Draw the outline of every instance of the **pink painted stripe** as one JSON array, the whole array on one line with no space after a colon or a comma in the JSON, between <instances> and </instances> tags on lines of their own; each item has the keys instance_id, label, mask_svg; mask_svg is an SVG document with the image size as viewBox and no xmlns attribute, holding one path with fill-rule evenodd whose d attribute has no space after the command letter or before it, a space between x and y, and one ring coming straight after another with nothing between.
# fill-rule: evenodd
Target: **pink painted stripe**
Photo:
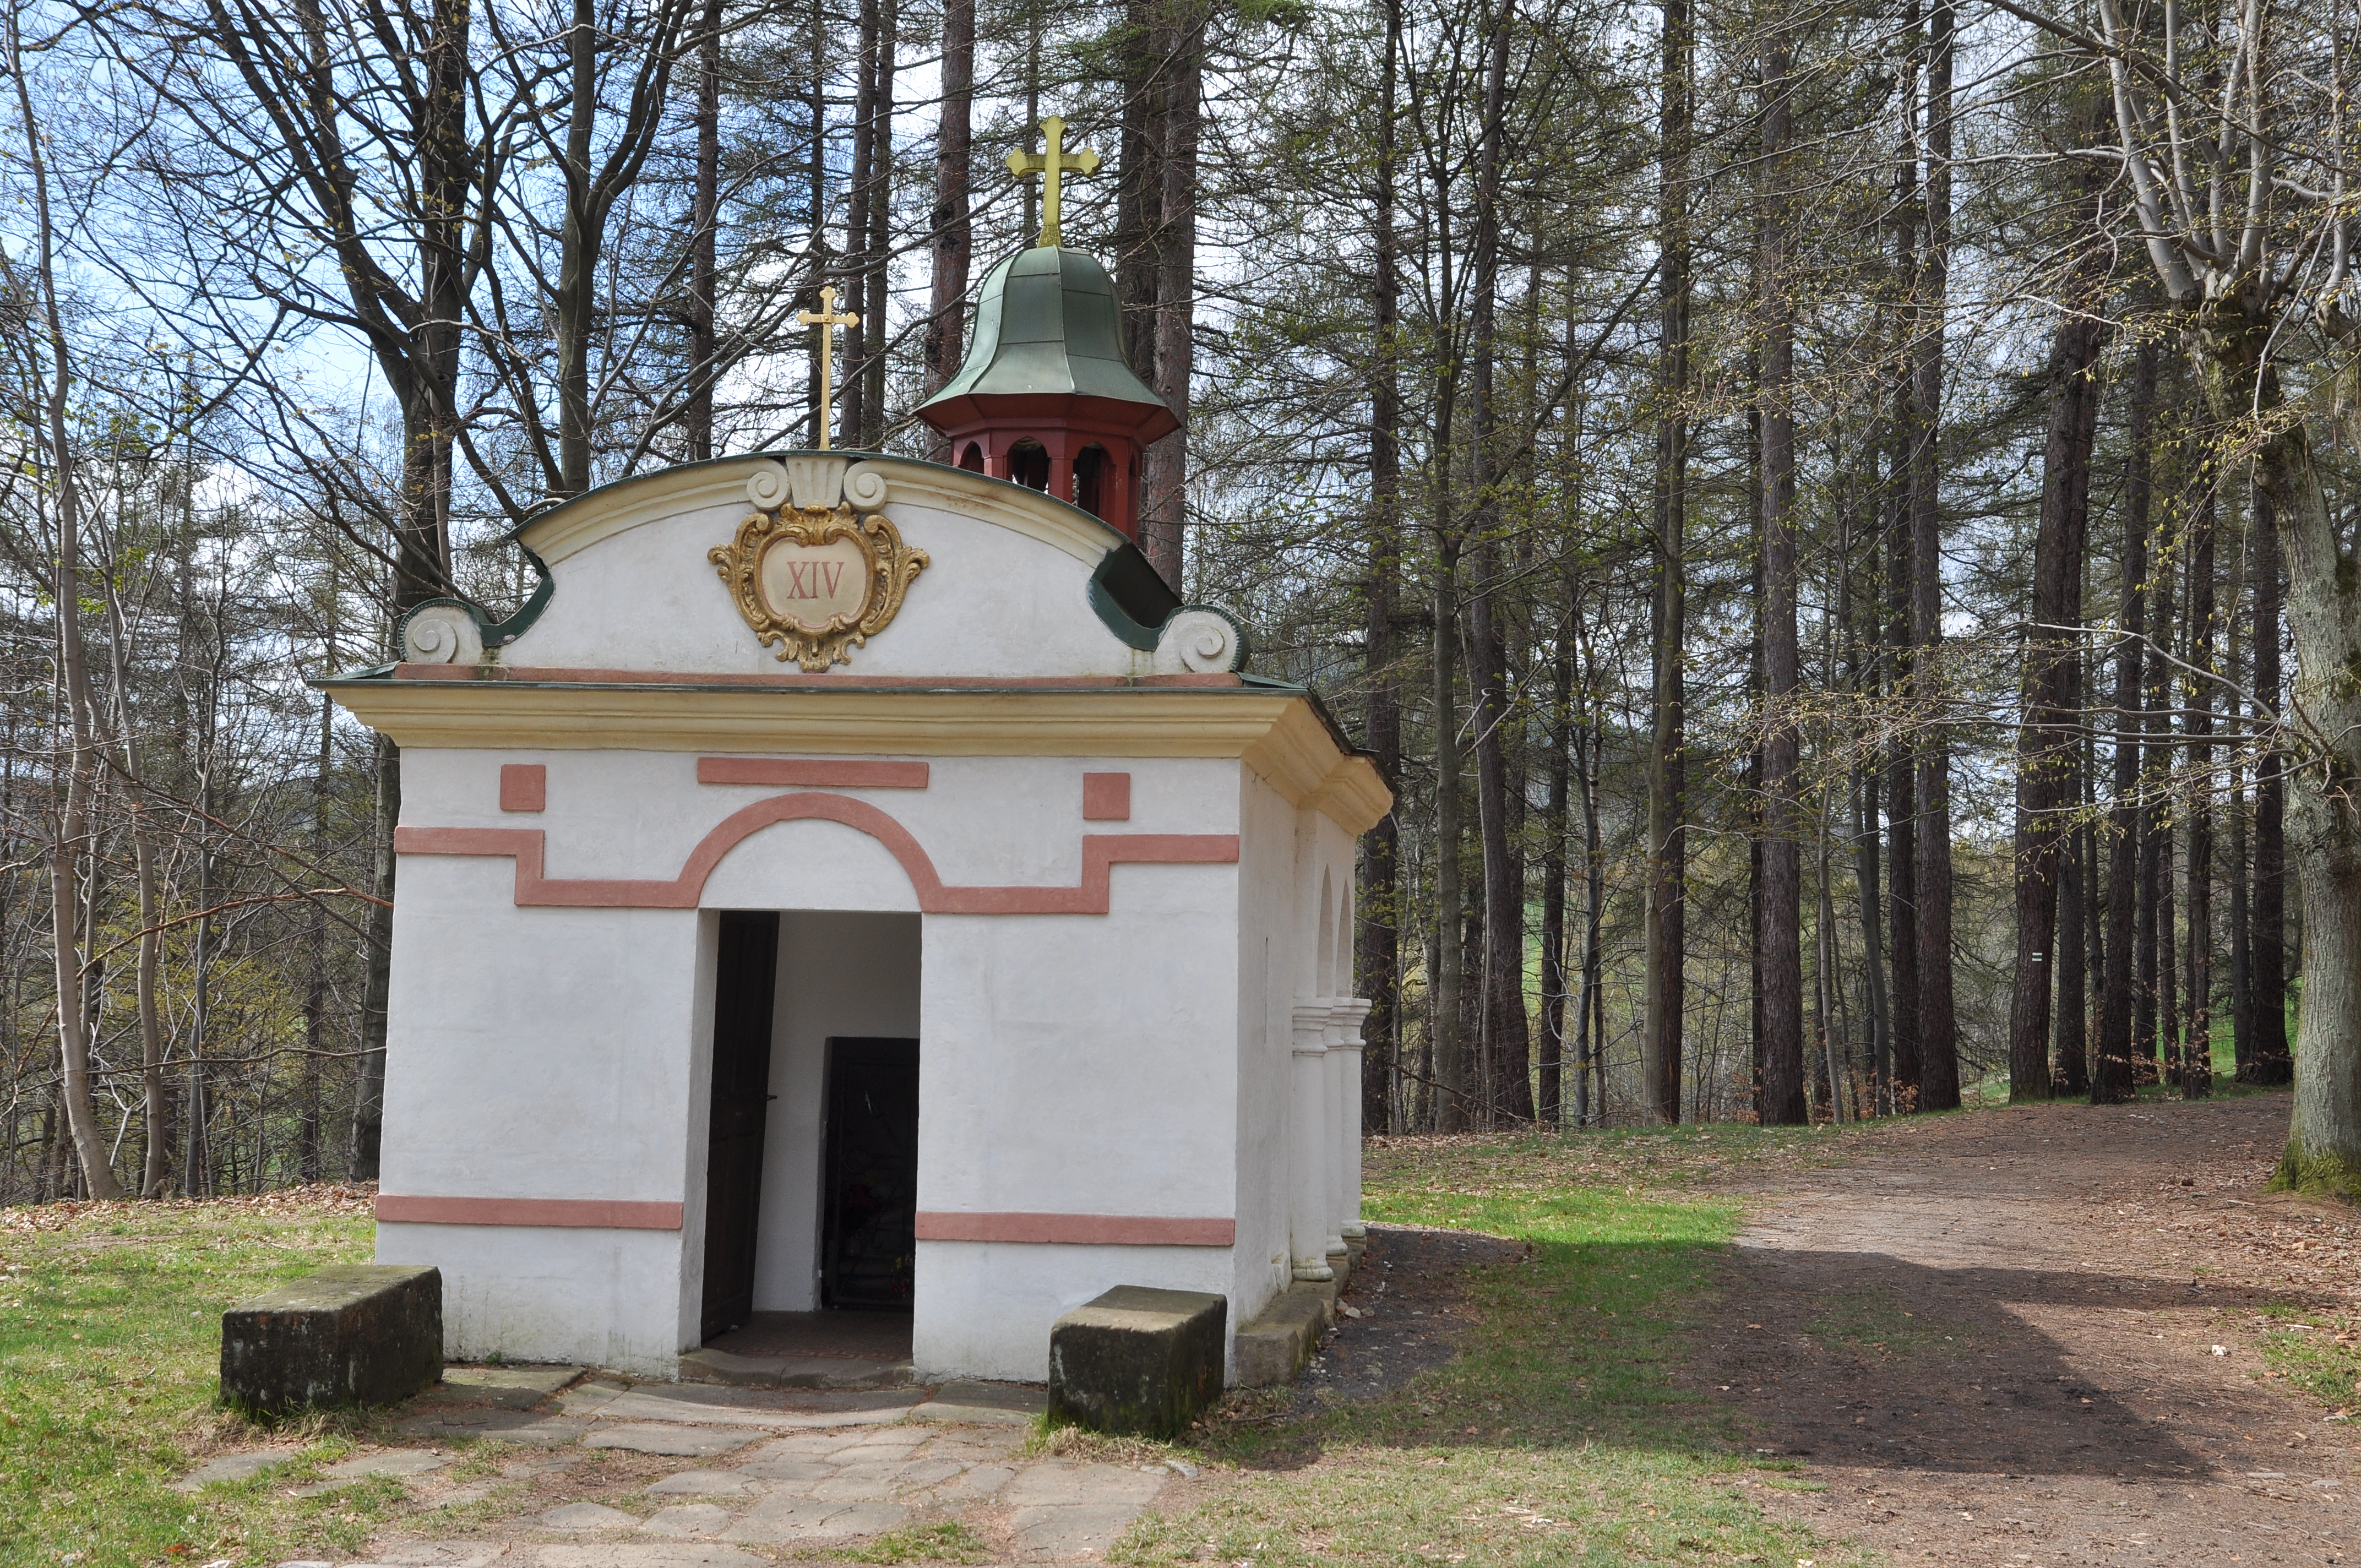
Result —
<instances>
[{"instance_id":1,"label":"pink painted stripe","mask_svg":"<svg viewBox=\"0 0 2361 1568\"><path fill-rule=\"evenodd\" d=\"M921 1241L1027 1243L1227 1247L1235 1244L1235 1223L1228 1218L1139 1216L1032 1212L918 1212L915 1235Z\"/></svg>"},{"instance_id":2,"label":"pink painted stripe","mask_svg":"<svg viewBox=\"0 0 2361 1568\"><path fill-rule=\"evenodd\" d=\"M1235 864L1240 855L1237 835L1085 834L1082 882L1075 887L945 885L925 850L900 823L873 804L842 795L813 793L775 796L752 803L724 819L697 844L675 879L551 879L544 875L544 829L398 827L393 846L400 854L514 858L514 904L522 907L696 908L706 880L730 849L763 828L786 820L817 819L840 822L874 838L893 854L911 881L923 913L994 915L1107 914L1111 907L1111 870L1115 864Z\"/></svg>"},{"instance_id":3,"label":"pink painted stripe","mask_svg":"<svg viewBox=\"0 0 2361 1568\"><path fill-rule=\"evenodd\" d=\"M658 1201L380 1195L376 1199L375 1217L382 1222L484 1226L511 1226L677 1231L683 1226L684 1204Z\"/></svg>"},{"instance_id":4,"label":"pink painted stripe","mask_svg":"<svg viewBox=\"0 0 2361 1568\"><path fill-rule=\"evenodd\" d=\"M929 782L929 764L923 762L813 760L749 757L699 757L696 774L701 784L746 784L856 788L927 789Z\"/></svg>"}]
</instances>

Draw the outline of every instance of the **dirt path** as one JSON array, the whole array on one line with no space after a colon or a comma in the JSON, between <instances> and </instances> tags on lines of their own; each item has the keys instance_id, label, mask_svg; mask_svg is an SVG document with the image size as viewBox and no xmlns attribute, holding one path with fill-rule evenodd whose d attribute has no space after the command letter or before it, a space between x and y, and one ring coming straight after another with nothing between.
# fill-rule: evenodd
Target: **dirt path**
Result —
<instances>
[{"instance_id":1,"label":"dirt path","mask_svg":"<svg viewBox=\"0 0 2361 1568\"><path fill-rule=\"evenodd\" d=\"M1735 1252L1699 1378L1763 1450L1801 1460L1803 1490L1773 1476L1760 1490L1766 1508L1916 1564L2345 1563L2361 1554L2350 1430L2312 1401L2272 1384L2256 1347L2262 1303L2295 1302L2312 1313L2356 1310L2356 1217L2352 1212L2261 1193L2284 1135L2289 1098L2277 1093L2208 1103L1982 1112L1870 1135L1842 1167L1788 1176L1748 1196L1759 1205Z\"/></svg>"}]
</instances>

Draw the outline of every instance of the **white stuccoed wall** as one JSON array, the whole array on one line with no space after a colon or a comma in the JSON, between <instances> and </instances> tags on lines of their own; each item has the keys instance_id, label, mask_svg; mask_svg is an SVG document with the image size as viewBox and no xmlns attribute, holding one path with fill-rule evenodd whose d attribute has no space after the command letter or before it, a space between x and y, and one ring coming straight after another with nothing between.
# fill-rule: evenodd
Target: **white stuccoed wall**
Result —
<instances>
[{"instance_id":1,"label":"white stuccoed wall","mask_svg":"<svg viewBox=\"0 0 2361 1568\"><path fill-rule=\"evenodd\" d=\"M1242 965L1254 982L1240 989L1236 1026L1239 1092L1232 1113L1237 1136L1238 1203L1235 1277L1231 1307L1232 1327L1250 1318L1292 1278L1289 1259L1289 1124L1292 977L1298 939L1293 909L1296 894L1296 810L1265 782L1241 768L1237 783L1241 820L1241 881L1238 938Z\"/></svg>"},{"instance_id":2,"label":"white stuccoed wall","mask_svg":"<svg viewBox=\"0 0 2361 1568\"><path fill-rule=\"evenodd\" d=\"M705 1056L711 981L702 974L695 911L517 910L511 903L512 872L506 860L405 858L393 938L382 1190L438 1196L679 1201L693 1159L701 1176L704 1130L693 1088ZM379 1230L379 1262L435 1264L445 1270L447 1354L463 1359L500 1354L668 1372L680 1344L681 1235L670 1233L385 1223Z\"/></svg>"},{"instance_id":3,"label":"white stuccoed wall","mask_svg":"<svg viewBox=\"0 0 2361 1568\"><path fill-rule=\"evenodd\" d=\"M819 907L784 920L772 1118L767 1133L757 1306L799 1310L813 1304L820 1044L828 1034L917 1035L921 1040L921 1207L932 1211L1221 1217L1236 1212L1272 1156L1237 1157L1238 1053L1240 869L1228 865L1117 865L1110 916L925 916L917 954L903 931L922 922L901 866L868 835L830 821L766 827L726 855L705 886L704 909ZM664 1370L694 1342L701 1240L711 926L694 911L515 908L508 860L406 856L398 918L385 1190L439 1196L610 1198L685 1203L685 1234L390 1224L381 1227L381 1256L445 1268L453 1354L583 1359L631 1370ZM898 817L952 883L1073 883L1084 831L1232 832L1242 798L1285 806L1223 759L934 759L928 790L846 790ZM775 787L697 785L692 757L630 751L412 752L404 821L544 829L552 876L669 877L715 823ZM1257 1267L1234 1282L1229 1249L927 1242L920 1245L916 1354L922 1368L1040 1380L1054 1317L1119 1282L1216 1289L1258 1307ZM508 761L548 766L548 809L526 816L498 810L498 768ZM1133 817L1112 825L1082 820L1083 772L1129 772ZM1015 1292L979 1282L1017 1277L1033 1282Z\"/></svg>"},{"instance_id":4,"label":"white stuccoed wall","mask_svg":"<svg viewBox=\"0 0 2361 1568\"><path fill-rule=\"evenodd\" d=\"M1057 1318L1121 1283L1226 1295L1232 1287L1231 1249L1166 1246L919 1243L913 1363L921 1380L934 1381L955 1376L1038 1384L1047 1379L1049 1332ZM921 1188L926 1180L922 1154Z\"/></svg>"},{"instance_id":5,"label":"white stuccoed wall","mask_svg":"<svg viewBox=\"0 0 2361 1568\"><path fill-rule=\"evenodd\" d=\"M847 678L958 673L970 675L1126 674L1135 667L1135 654L1088 609L1088 582L1095 564L988 521L890 499L882 510L909 544L929 554L892 628L856 653ZM752 507L741 499L644 522L550 563L557 591L547 614L500 654L502 663L522 667L773 674L781 663L749 632L704 550L729 543Z\"/></svg>"}]
</instances>

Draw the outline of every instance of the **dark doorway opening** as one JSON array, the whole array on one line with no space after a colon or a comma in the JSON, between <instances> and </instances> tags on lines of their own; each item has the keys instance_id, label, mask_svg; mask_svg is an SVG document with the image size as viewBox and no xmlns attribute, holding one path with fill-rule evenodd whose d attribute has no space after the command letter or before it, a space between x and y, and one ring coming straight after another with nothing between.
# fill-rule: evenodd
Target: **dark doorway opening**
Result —
<instances>
[{"instance_id":1,"label":"dark doorway opening","mask_svg":"<svg viewBox=\"0 0 2361 1568\"><path fill-rule=\"evenodd\" d=\"M1107 454L1103 447L1094 444L1084 447L1074 460L1074 503L1095 517L1104 518L1103 500L1104 473L1107 466Z\"/></svg>"},{"instance_id":2,"label":"dark doorway opening","mask_svg":"<svg viewBox=\"0 0 2361 1568\"><path fill-rule=\"evenodd\" d=\"M913 1300L918 1125L918 1041L906 1039L831 1036L827 1043L826 1162L823 1180L822 1304L826 1307L909 1309Z\"/></svg>"},{"instance_id":3,"label":"dark doorway opening","mask_svg":"<svg viewBox=\"0 0 2361 1568\"><path fill-rule=\"evenodd\" d=\"M1027 438L1013 444L1008 455L1008 477L1015 482L1042 491L1048 490L1050 466L1049 455L1040 443Z\"/></svg>"},{"instance_id":4,"label":"dark doorway opening","mask_svg":"<svg viewBox=\"0 0 2361 1568\"><path fill-rule=\"evenodd\" d=\"M752 1316L779 938L779 917L775 912L727 911L719 913L714 1009L701 1338L707 1340L746 1322Z\"/></svg>"}]
</instances>

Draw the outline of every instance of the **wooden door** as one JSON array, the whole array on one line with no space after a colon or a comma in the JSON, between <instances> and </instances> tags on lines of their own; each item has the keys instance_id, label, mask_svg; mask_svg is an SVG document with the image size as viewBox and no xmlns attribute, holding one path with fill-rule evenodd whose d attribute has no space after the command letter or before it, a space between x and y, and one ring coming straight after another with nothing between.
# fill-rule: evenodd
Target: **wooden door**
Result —
<instances>
[{"instance_id":1,"label":"wooden door","mask_svg":"<svg viewBox=\"0 0 2361 1568\"><path fill-rule=\"evenodd\" d=\"M824 1306L909 1309L913 1300L918 1132L918 1041L906 1039L831 1037L828 1043L829 1079L822 1283Z\"/></svg>"},{"instance_id":2,"label":"wooden door","mask_svg":"<svg viewBox=\"0 0 2361 1568\"><path fill-rule=\"evenodd\" d=\"M752 1311L771 1053L779 926L777 913L727 911L720 913L714 1014L701 1338L708 1339L748 1321Z\"/></svg>"}]
</instances>

